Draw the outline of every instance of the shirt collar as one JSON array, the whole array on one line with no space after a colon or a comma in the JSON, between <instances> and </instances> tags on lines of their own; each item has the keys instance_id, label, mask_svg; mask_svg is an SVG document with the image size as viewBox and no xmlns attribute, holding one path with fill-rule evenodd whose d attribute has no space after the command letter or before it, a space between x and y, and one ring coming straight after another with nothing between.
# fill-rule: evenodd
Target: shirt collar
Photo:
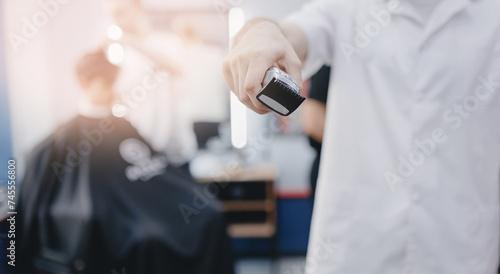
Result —
<instances>
[{"instance_id":1,"label":"shirt collar","mask_svg":"<svg viewBox=\"0 0 500 274\"><path fill-rule=\"evenodd\" d=\"M430 37L440 29L458 13L465 9L473 0L443 0L435 9L428 23L425 28L424 34L421 41L422 45Z\"/></svg>"},{"instance_id":2,"label":"shirt collar","mask_svg":"<svg viewBox=\"0 0 500 274\"><path fill-rule=\"evenodd\" d=\"M454 16L458 13L463 10L472 2L481 1L479 0L443 0L435 9L428 22L424 22L420 15L419 15L411 4L411 0L372 0L375 2L384 2L388 4L392 1L399 1L402 8L401 12L393 15L396 16L404 16L422 25L424 29L423 35L420 41L420 47L435 33L440 29Z\"/></svg>"}]
</instances>

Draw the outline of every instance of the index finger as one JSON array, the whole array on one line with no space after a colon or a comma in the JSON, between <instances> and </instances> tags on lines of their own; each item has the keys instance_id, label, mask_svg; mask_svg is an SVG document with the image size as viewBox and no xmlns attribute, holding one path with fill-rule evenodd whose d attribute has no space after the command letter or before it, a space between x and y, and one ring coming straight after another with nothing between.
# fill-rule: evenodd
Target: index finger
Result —
<instances>
[{"instance_id":1,"label":"index finger","mask_svg":"<svg viewBox=\"0 0 500 274\"><path fill-rule=\"evenodd\" d=\"M253 105L260 110L270 110L264 106L261 102L257 100L257 95L262 88L262 83L264 79L265 75L267 71L273 64L269 62L265 62L253 61L249 66L247 71L247 75L245 79L244 88L244 92L246 92L251 100Z\"/></svg>"}]
</instances>

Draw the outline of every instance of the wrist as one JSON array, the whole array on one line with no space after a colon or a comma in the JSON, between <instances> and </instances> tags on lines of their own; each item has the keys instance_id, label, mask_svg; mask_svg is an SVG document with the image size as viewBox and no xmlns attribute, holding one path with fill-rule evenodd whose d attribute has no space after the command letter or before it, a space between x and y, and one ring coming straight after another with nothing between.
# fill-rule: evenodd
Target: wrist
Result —
<instances>
[{"instance_id":1,"label":"wrist","mask_svg":"<svg viewBox=\"0 0 500 274\"><path fill-rule=\"evenodd\" d=\"M231 45L236 45L242 37L243 36L250 30L257 27L261 27L269 29L273 29L273 28L281 33L281 29L278 23L271 19L265 18L254 18L246 23L233 39Z\"/></svg>"}]
</instances>

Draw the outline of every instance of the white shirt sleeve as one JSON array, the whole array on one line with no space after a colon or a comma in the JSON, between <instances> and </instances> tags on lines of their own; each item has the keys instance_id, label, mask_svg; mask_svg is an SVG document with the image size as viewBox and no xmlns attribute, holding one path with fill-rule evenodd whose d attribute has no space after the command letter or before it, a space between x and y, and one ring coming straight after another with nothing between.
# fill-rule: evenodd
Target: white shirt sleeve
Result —
<instances>
[{"instance_id":1,"label":"white shirt sleeve","mask_svg":"<svg viewBox=\"0 0 500 274\"><path fill-rule=\"evenodd\" d=\"M303 65L303 70L302 72L304 80L310 78L324 64L330 65L333 58L333 39L335 32L337 14L341 12L343 0L317 0L306 4L299 10L287 16L283 21L297 25L305 32L308 44L308 49L306 61Z\"/></svg>"}]
</instances>

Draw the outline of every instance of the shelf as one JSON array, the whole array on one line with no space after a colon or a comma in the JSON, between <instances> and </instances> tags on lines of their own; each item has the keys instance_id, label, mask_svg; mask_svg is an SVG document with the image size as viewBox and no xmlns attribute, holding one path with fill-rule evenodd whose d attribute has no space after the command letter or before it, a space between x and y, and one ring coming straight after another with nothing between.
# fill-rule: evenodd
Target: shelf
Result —
<instances>
[{"instance_id":1,"label":"shelf","mask_svg":"<svg viewBox=\"0 0 500 274\"><path fill-rule=\"evenodd\" d=\"M268 238L273 236L275 232L275 225L268 223L263 223L261 224L232 224L228 226L228 232L231 237L242 238Z\"/></svg>"},{"instance_id":2,"label":"shelf","mask_svg":"<svg viewBox=\"0 0 500 274\"><path fill-rule=\"evenodd\" d=\"M218 183L222 184L227 183L230 187L220 190L218 197L221 201L222 209L229 221L228 230L228 234L233 238L271 238L275 235L276 229L276 198L274 190L274 182L278 175L278 170L273 164L262 164L257 166L224 170L215 174L222 174L225 176L215 177L196 177L197 181L204 183Z\"/></svg>"},{"instance_id":3,"label":"shelf","mask_svg":"<svg viewBox=\"0 0 500 274\"><path fill-rule=\"evenodd\" d=\"M267 165L264 164L253 167L244 168L224 171L225 176L219 177L197 177L196 180L201 183L206 183L232 181L236 182L255 181L274 181L278 175L278 169L272 165Z\"/></svg>"},{"instance_id":4,"label":"shelf","mask_svg":"<svg viewBox=\"0 0 500 274\"><path fill-rule=\"evenodd\" d=\"M259 201L224 201L222 204L223 210L227 212L230 211L271 211L275 209L275 203L272 202L274 201L268 200L263 200Z\"/></svg>"}]
</instances>

